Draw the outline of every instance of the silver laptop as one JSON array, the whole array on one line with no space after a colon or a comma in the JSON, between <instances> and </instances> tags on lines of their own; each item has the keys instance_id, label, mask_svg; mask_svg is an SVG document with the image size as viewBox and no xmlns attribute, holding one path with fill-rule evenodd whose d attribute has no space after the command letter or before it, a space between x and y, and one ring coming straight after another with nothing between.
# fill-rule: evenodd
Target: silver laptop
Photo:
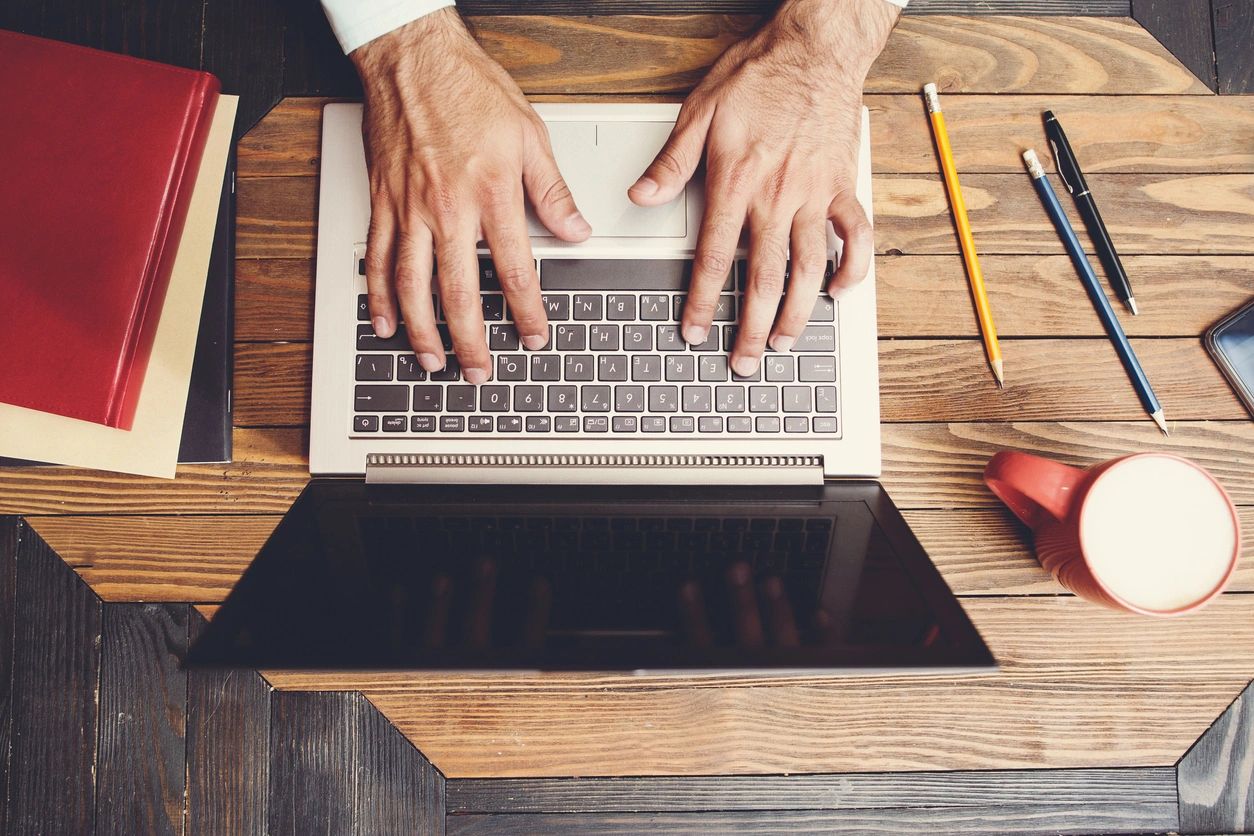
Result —
<instances>
[{"instance_id":1,"label":"silver laptop","mask_svg":"<svg viewBox=\"0 0 1254 836\"><path fill-rule=\"evenodd\" d=\"M729 370L728 357L746 275L740 262L726 286L711 338L703 347L689 347L679 336L678 327L703 207L704 184L696 178L673 203L653 208L636 207L625 193L663 145L679 112L676 104L539 104L536 108L549 130L557 162L594 234L579 245L558 241L531 217L532 242L552 336L547 350L532 353L521 348L486 249L481 252L484 315L494 362L494 380L477 388L461 380L451 351L448 369L428 376L417 364L402 328L392 339L377 339L367 317L364 259L370 202L358 104L330 104L324 109L317 262L310 460L314 475L365 475L367 482L522 484L820 484L825 478L878 476L880 461L874 274L837 301L820 295L807 330L791 353L768 352L757 375L742 379ZM858 197L870 217L871 189L868 118L864 110ZM841 245L829 229L829 252L836 259Z\"/></svg>"}]
</instances>

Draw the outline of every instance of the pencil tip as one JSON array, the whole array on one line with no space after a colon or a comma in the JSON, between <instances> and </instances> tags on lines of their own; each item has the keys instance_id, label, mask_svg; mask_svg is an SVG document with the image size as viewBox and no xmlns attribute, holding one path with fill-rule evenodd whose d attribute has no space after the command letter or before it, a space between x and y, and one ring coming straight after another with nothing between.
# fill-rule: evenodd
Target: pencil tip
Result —
<instances>
[{"instance_id":1,"label":"pencil tip","mask_svg":"<svg viewBox=\"0 0 1254 836\"><path fill-rule=\"evenodd\" d=\"M991 366L999 389L1005 389L1003 361L999 359L991 362Z\"/></svg>"},{"instance_id":2,"label":"pencil tip","mask_svg":"<svg viewBox=\"0 0 1254 836\"><path fill-rule=\"evenodd\" d=\"M1151 417L1165 436L1170 437L1163 410L1161 409L1151 413Z\"/></svg>"},{"instance_id":3,"label":"pencil tip","mask_svg":"<svg viewBox=\"0 0 1254 836\"><path fill-rule=\"evenodd\" d=\"M1133 315L1135 316L1139 315L1139 309L1133 296L1129 296L1127 302L1128 305Z\"/></svg>"}]
</instances>

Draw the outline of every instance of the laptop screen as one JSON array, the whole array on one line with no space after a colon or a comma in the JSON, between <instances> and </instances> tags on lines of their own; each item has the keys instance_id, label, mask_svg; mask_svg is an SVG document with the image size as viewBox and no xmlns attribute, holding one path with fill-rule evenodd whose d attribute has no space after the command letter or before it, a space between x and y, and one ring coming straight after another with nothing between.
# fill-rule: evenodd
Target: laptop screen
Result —
<instances>
[{"instance_id":1,"label":"laptop screen","mask_svg":"<svg viewBox=\"0 0 1254 836\"><path fill-rule=\"evenodd\" d=\"M988 665L992 659L878 485L863 483L814 488L568 489L376 486L324 479L307 488L218 614L192 660L269 667L469 669L577 669L616 670L917 668Z\"/></svg>"}]
</instances>

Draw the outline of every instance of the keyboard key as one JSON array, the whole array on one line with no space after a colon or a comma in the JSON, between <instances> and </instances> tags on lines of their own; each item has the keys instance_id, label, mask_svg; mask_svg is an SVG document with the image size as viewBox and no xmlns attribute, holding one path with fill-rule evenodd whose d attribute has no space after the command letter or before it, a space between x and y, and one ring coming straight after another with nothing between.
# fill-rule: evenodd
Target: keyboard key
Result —
<instances>
[{"instance_id":1,"label":"keyboard key","mask_svg":"<svg viewBox=\"0 0 1254 836\"><path fill-rule=\"evenodd\" d=\"M836 362L834 357L826 356L801 356L799 360L799 369L798 380L802 382L823 382L836 381Z\"/></svg>"},{"instance_id":2,"label":"keyboard key","mask_svg":"<svg viewBox=\"0 0 1254 836\"><path fill-rule=\"evenodd\" d=\"M678 387L672 386L649 386L649 412L677 412L679 407L678 400L679 396Z\"/></svg>"},{"instance_id":3,"label":"keyboard key","mask_svg":"<svg viewBox=\"0 0 1254 836\"><path fill-rule=\"evenodd\" d=\"M353 431L357 433L374 432L378 431L379 421L379 417L375 415L355 415L353 422Z\"/></svg>"},{"instance_id":4,"label":"keyboard key","mask_svg":"<svg viewBox=\"0 0 1254 836\"><path fill-rule=\"evenodd\" d=\"M461 433L464 429L464 416L450 416L446 415L440 417L440 431L446 433Z\"/></svg>"},{"instance_id":5,"label":"keyboard key","mask_svg":"<svg viewBox=\"0 0 1254 836\"><path fill-rule=\"evenodd\" d=\"M519 338L515 326L511 324L494 324L489 327L489 337L488 342L490 351L517 351L519 347Z\"/></svg>"},{"instance_id":6,"label":"keyboard key","mask_svg":"<svg viewBox=\"0 0 1254 836\"><path fill-rule=\"evenodd\" d=\"M760 433L776 433L780 432L780 418L777 416L758 416L756 420L756 430Z\"/></svg>"},{"instance_id":7,"label":"keyboard key","mask_svg":"<svg viewBox=\"0 0 1254 836\"><path fill-rule=\"evenodd\" d=\"M616 433L627 433L636 432L637 428L637 416L614 416L612 420L612 430Z\"/></svg>"},{"instance_id":8,"label":"keyboard key","mask_svg":"<svg viewBox=\"0 0 1254 836\"><path fill-rule=\"evenodd\" d=\"M578 416L555 416L553 420L556 432L578 432L580 428L580 420Z\"/></svg>"},{"instance_id":9,"label":"keyboard key","mask_svg":"<svg viewBox=\"0 0 1254 836\"><path fill-rule=\"evenodd\" d=\"M606 319L613 321L636 320L636 296L618 294L606 296Z\"/></svg>"},{"instance_id":10,"label":"keyboard key","mask_svg":"<svg viewBox=\"0 0 1254 836\"><path fill-rule=\"evenodd\" d=\"M557 325L556 330L556 347L558 351L587 351L586 335L586 325Z\"/></svg>"},{"instance_id":11,"label":"keyboard key","mask_svg":"<svg viewBox=\"0 0 1254 836\"><path fill-rule=\"evenodd\" d=\"M751 432L753 427L752 418L748 416L731 416L727 418L727 428L728 432L737 433L747 433Z\"/></svg>"},{"instance_id":12,"label":"keyboard key","mask_svg":"<svg viewBox=\"0 0 1254 836\"><path fill-rule=\"evenodd\" d=\"M645 325L628 325L623 327L623 349L629 351L652 351L652 338L653 332L652 327Z\"/></svg>"},{"instance_id":13,"label":"keyboard key","mask_svg":"<svg viewBox=\"0 0 1254 836\"><path fill-rule=\"evenodd\" d=\"M548 433L551 429L552 421L550 416L545 415L543 416L528 416L526 420L526 431L529 433Z\"/></svg>"},{"instance_id":14,"label":"keyboard key","mask_svg":"<svg viewBox=\"0 0 1254 836\"><path fill-rule=\"evenodd\" d=\"M825 294L819 296L814 307L810 317L810 322L830 322L835 320L835 300Z\"/></svg>"},{"instance_id":15,"label":"keyboard key","mask_svg":"<svg viewBox=\"0 0 1254 836\"><path fill-rule=\"evenodd\" d=\"M600 355L598 359L598 380L615 382L627 380L627 373L628 357L621 355Z\"/></svg>"},{"instance_id":16,"label":"keyboard key","mask_svg":"<svg viewBox=\"0 0 1254 836\"><path fill-rule=\"evenodd\" d=\"M641 386L618 386L614 390L616 412L635 413L644 412L645 389Z\"/></svg>"},{"instance_id":17,"label":"keyboard key","mask_svg":"<svg viewBox=\"0 0 1254 836\"><path fill-rule=\"evenodd\" d=\"M577 386L553 386L548 388L548 412L577 412L578 396Z\"/></svg>"},{"instance_id":18,"label":"keyboard key","mask_svg":"<svg viewBox=\"0 0 1254 836\"><path fill-rule=\"evenodd\" d=\"M458 380L460 377L460 365L455 355L450 354L446 356L446 364L443 370L434 372L430 375L430 379L434 381L441 381L445 382Z\"/></svg>"},{"instance_id":19,"label":"keyboard key","mask_svg":"<svg viewBox=\"0 0 1254 836\"><path fill-rule=\"evenodd\" d=\"M746 407L745 392L745 386L717 386L715 393L716 411L722 413L735 413L744 412Z\"/></svg>"},{"instance_id":20,"label":"keyboard key","mask_svg":"<svg viewBox=\"0 0 1254 836\"><path fill-rule=\"evenodd\" d=\"M670 355L665 358L665 376L667 381L688 382L695 380L695 357L689 353L681 355Z\"/></svg>"},{"instance_id":21,"label":"keyboard key","mask_svg":"<svg viewBox=\"0 0 1254 836\"><path fill-rule=\"evenodd\" d=\"M719 333L717 327L712 327L707 334L706 338L702 343L691 346L691 350L695 352L718 352L720 347Z\"/></svg>"},{"instance_id":22,"label":"keyboard key","mask_svg":"<svg viewBox=\"0 0 1254 836\"><path fill-rule=\"evenodd\" d=\"M735 322L735 297L732 295L720 295L713 317L713 321L718 322Z\"/></svg>"},{"instance_id":23,"label":"keyboard key","mask_svg":"<svg viewBox=\"0 0 1254 836\"><path fill-rule=\"evenodd\" d=\"M403 327L398 327L394 335L386 339L376 336L372 324L357 325L356 347L358 351L411 351L407 333Z\"/></svg>"},{"instance_id":24,"label":"keyboard key","mask_svg":"<svg viewBox=\"0 0 1254 836\"><path fill-rule=\"evenodd\" d=\"M523 381L527 379L527 357L523 355L504 354L497 357L496 379L502 381Z\"/></svg>"},{"instance_id":25,"label":"keyboard key","mask_svg":"<svg viewBox=\"0 0 1254 836\"><path fill-rule=\"evenodd\" d=\"M391 381L393 376L392 357L386 354L363 354L356 357L355 381Z\"/></svg>"},{"instance_id":26,"label":"keyboard key","mask_svg":"<svg viewBox=\"0 0 1254 836\"><path fill-rule=\"evenodd\" d=\"M592 355L582 354L573 354L564 356L564 380L569 381L583 382L594 380L595 361Z\"/></svg>"},{"instance_id":27,"label":"keyboard key","mask_svg":"<svg viewBox=\"0 0 1254 836\"><path fill-rule=\"evenodd\" d=\"M692 269L692 259L543 259L540 268L542 285L545 290L664 291L685 291L689 285ZM730 270L725 288L730 291L734 286L733 274Z\"/></svg>"},{"instance_id":28,"label":"keyboard key","mask_svg":"<svg viewBox=\"0 0 1254 836\"><path fill-rule=\"evenodd\" d=\"M481 295L481 300L482 312L484 320L488 322L500 321L504 319L504 309L505 311L504 299L503 295L486 293Z\"/></svg>"},{"instance_id":29,"label":"keyboard key","mask_svg":"<svg viewBox=\"0 0 1254 836\"><path fill-rule=\"evenodd\" d=\"M831 416L819 416L812 419L812 428L815 433L837 433L839 430L838 418Z\"/></svg>"},{"instance_id":30,"label":"keyboard key","mask_svg":"<svg viewBox=\"0 0 1254 836\"><path fill-rule=\"evenodd\" d=\"M469 385L459 385L446 387L446 409L451 412L471 412L475 410L476 396L476 387Z\"/></svg>"},{"instance_id":31,"label":"keyboard key","mask_svg":"<svg viewBox=\"0 0 1254 836\"><path fill-rule=\"evenodd\" d=\"M674 352L686 350L686 345L682 339L678 326L674 325L657 325L656 330L656 343L658 351Z\"/></svg>"},{"instance_id":32,"label":"keyboard key","mask_svg":"<svg viewBox=\"0 0 1254 836\"><path fill-rule=\"evenodd\" d=\"M701 416L698 420L698 430L702 433L721 433L723 429L723 417L715 415Z\"/></svg>"},{"instance_id":33,"label":"keyboard key","mask_svg":"<svg viewBox=\"0 0 1254 836\"><path fill-rule=\"evenodd\" d=\"M811 412L811 399L812 391L810 386L784 386L783 391L783 411L788 413Z\"/></svg>"},{"instance_id":34,"label":"keyboard key","mask_svg":"<svg viewBox=\"0 0 1254 836\"><path fill-rule=\"evenodd\" d=\"M480 388L480 410L486 412L503 412L509 410L510 398L510 390L508 386L500 385L485 385Z\"/></svg>"},{"instance_id":35,"label":"keyboard key","mask_svg":"<svg viewBox=\"0 0 1254 836\"><path fill-rule=\"evenodd\" d=\"M468 419L468 429L472 432L491 432L493 428L494 424L492 416L470 416Z\"/></svg>"},{"instance_id":36,"label":"keyboard key","mask_svg":"<svg viewBox=\"0 0 1254 836\"><path fill-rule=\"evenodd\" d=\"M570 319L570 296L565 294L543 294L542 299L547 316L550 321L564 321Z\"/></svg>"},{"instance_id":37,"label":"keyboard key","mask_svg":"<svg viewBox=\"0 0 1254 836\"><path fill-rule=\"evenodd\" d=\"M793 351L798 352L818 352L831 353L835 351L835 327L828 325L810 325L804 330L794 346Z\"/></svg>"},{"instance_id":38,"label":"keyboard key","mask_svg":"<svg viewBox=\"0 0 1254 836\"><path fill-rule=\"evenodd\" d=\"M720 354L700 357L698 363L698 379L702 381L711 382L727 381L729 372L728 365L728 358L724 355Z\"/></svg>"},{"instance_id":39,"label":"keyboard key","mask_svg":"<svg viewBox=\"0 0 1254 836\"><path fill-rule=\"evenodd\" d=\"M427 373L418 363L416 357L412 354L400 355L397 358L396 378L400 381L423 381L427 379Z\"/></svg>"},{"instance_id":40,"label":"keyboard key","mask_svg":"<svg viewBox=\"0 0 1254 836\"><path fill-rule=\"evenodd\" d=\"M620 351L620 342L619 325L593 325L590 327L589 340L592 351Z\"/></svg>"},{"instance_id":41,"label":"keyboard key","mask_svg":"<svg viewBox=\"0 0 1254 836\"><path fill-rule=\"evenodd\" d=\"M514 386L514 410L521 412L539 412L543 410L544 388L540 386L526 385Z\"/></svg>"},{"instance_id":42,"label":"keyboard key","mask_svg":"<svg viewBox=\"0 0 1254 836\"><path fill-rule=\"evenodd\" d=\"M356 385L355 390L355 412L399 412L408 410L409 394L409 387L396 385Z\"/></svg>"},{"instance_id":43,"label":"keyboard key","mask_svg":"<svg viewBox=\"0 0 1254 836\"><path fill-rule=\"evenodd\" d=\"M785 433L805 433L809 431L809 419L803 416L786 416L784 424Z\"/></svg>"},{"instance_id":44,"label":"keyboard key","mask_svg":"<svg viewBox=\"0 0 1254 836\"><path fill-rule=\"evenodd\" d=\"M707 413L711 411L711 388L707 386L684 386L682 389L683 411L691 413Z\"/></svg>"},{"instance_id":45,"label":"keyboard key","mask_svg":"<svg viewBox=\"0 0 1254 836\"><path fill-rule=\"evenodd\" d=\"M416 433L434 432L437 425L436 416L430 415L415 415L410 417L410 431Z\"/></svg>"},{"instance_id":46,"label":"keyboard key","mask_svg":"<svg viewBox=\"0 0 1254 836\"><path fill-rule=\"evenodd\" d=\"M370 317L368 303L368 294L359 294L357 298L357 320L361 322L370 322Z\"/></svg>"},{"instance_id":47,"label":"keyboard key","mask_svg":"<svg viewBox=\"0 0 1254 836\"><path fill-rule=\"evenodd\" d=\"M822 413L835 413L837 410L837 390L835 386L819 386L815 387L816 401L816 406L815 411Z\"/></svg>"},{"instance_id":48,"label":"keyboard key","mask_svg":"<svg viewBox=\"0 0 1254 836\"><path fill-rule=\"evenodd\" d=\"M611 411L611 387L597 385L595 386L581 386L581 395L582 411L586 413L592 412L597 413Z\"/></svg>"},{"instance_id":49,"label":"keyboard key","mask_svg":"<svg viewBox=\"0 0 1254 836\"><path fill-rule=\"evenodd\" d=\"M561 380L561 358L553 354L538 354L531 356L531 380L539 382L556 381Z\"/></svg>"},{"instance_id":50,"label":"keyboard key","mask_svg":"<svg viewBox=\"0 0 1254 836\"><path fill-rule=\"evenodd\" d=\"M408 425L407 417L404 415L389 415L382 418L382 430L385 432L405 432Z\"/></svg>"},{"instance_id":51,"label":"keyboard key","mask_svg":"<svg viewBox=\"0 0 1254 836\"><path fill-rule=\"evenodd\" d=\"M653 295L645 294L640 297L640 319L647 321L667 321L671 319L669 297L665 295Z\"/></svg>"},{"instance_id":52,"label":"keyboard key","mask_svg":"<svg viewBox=\"0 0 1254 836\"><path fill-rule=\"evenodd\" d=\"M777 412L779 407L778 402L779 389L774 386L751 386L749 394L750 412Z\"/></svg>"},{"instance_id":53,"label":"keyboard key","mask_svg":"<svg viewBox=\"0 0 1254 836\"><path fill-rule=\"evenodd\" d=\"M795 360L791 355L767 354L762 361L765 368L766 380L770 382L792 382L795 378Z\"/></svg>"},{"instance_id":54,"label":"keyboard key","mask_svg":"<svg viewBox=\"0 0 1254 836\"><path fill-rule=\"evenodd\" d=\"M640 421L640 427L643 432L665 432L666 428L666 418L659 416L643 416Z\"/></svg>"},{"instance_id":55,"label":"keyboard key","mask_svg":"<svg viewBox=\"0 0 1254 836\"><path fill-rule=\"evenodd\" d=\"M499 433L517 433L522 431L522 417L515 415L504 415L496 417L496 431Z\"/></svg>"},{"instance_id":56,"label":"keyboard key","mask_svg":"<svg viewBox=\"0 0 1254 836\"><path fill-rule=\"evenodd\" d=\"M651 382L660 381L662 366L661 357L654 355L634 355L632 359L632 381Z\"/></svg>"},{"instance_id":57,"label":"keyboard key","mask_svg":"<svg viewBox=\"0 0 1254 836\"><path fill-rule=\"evenodd\" d=\"M670 431L673 433L690 433L695 431L695 420L693 416L683 415L678 415L670 417Z\"/></svg>"},{"instance_id":58,"label":"keyboard key","mask_svg":"<svg viewBox=\"0 0 1254 836\"><path fill-rule=\"evenodd\" d=\"M583 430L587 433L604 433L609 431L609 416L585 416L583 419Z\"/></svg>"},{"instance_id":59,"label":"keyboard key","mask_svg":"<svg viewBox=\"0 0 1254 836\"><path fill-rule=\"evenodd\" d=\"M575 320L597 321L602 319L602 310L603 296L578 294L574 296L573 307Z\"/></svg>"},{"instance_id":60,"label":"keyboard key","mask_svg":"<svg viewBox=\"0 0 1254 836\"><path fill-rule=\"evenodd\" d=\"M431 385L413 386L413 412L442 412L443 387Z\"/></svg>"}]
</instances>

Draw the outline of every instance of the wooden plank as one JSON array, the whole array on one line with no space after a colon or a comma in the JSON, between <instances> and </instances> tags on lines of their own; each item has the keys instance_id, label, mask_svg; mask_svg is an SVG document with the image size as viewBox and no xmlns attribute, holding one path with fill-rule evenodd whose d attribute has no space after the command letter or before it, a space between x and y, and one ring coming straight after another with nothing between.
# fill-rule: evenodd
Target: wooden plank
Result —
<instances>
[{"instance_id":1,"label":"wooden plank","mask_svg":"<svg viewBox=\"0 0 1254 836\"><path fill-rule=\"evenodd\" d=\"M263 836L268 823L268 788L270 701L271 688L259 674L248 670L191 669L187 673L187 833L191 836L202 834L238 834L242 836ZM189 634L193 642L207 623L197 612L190 615Z\"/></svg>"},{"instance_id":2,"label":"wooden plank","mask_svg":"<svg viewBox=\"0 0 1254 836\"><path fill-rule=\"evenodd\" d=\"M267 340L312 339L314 264L313 260L287 260L240 259L236 262L235 309L235 339L247 341Z\"/></svg>"},{"instance_id":3,"label":"wooden plank","mask_svg":"<svg viewBox=\"0 0 1254 836\"><path fill-rule=\"evenodd\" d=\"M1248 0L1212 0L1215 57L1218 80L1218 91L1223 94L1247 94L1254 91L1254 8Z\"/></svg>"},{"instance_id":4,"label":"wooden plank","mask_svg":"<svg viewBox=\"0 0 1254 836\"><path fill-rule=\"evenodd\" d=\"M864 810L917 807L937 809L985 804L1027 810L1064 801L1076 809L1095 805L1164 803L1176 800L1176 775L1172 767L1128 769L1045 770L772 776L699 776L679 778L458 779L447 782L448 814L666 812L802 810Z\"/></svg>"},{"instance_id":5,"label":"wooden plank","mask_svg":"<svg viewBox=\"0 0 1254 836\"><path fill-rule=\"evenodd\" d=\"M884 422L1030 420L1148 420L1108 339L1038 339L1002 341L1008 387L1002 391L993 384L980 341L970 338L961 340L888 340L879 342L881 417ZM262 344L236 344L234 399L234 420L238 426L290 426L306 424L310 410L311 346L306 343ZM1248 415L1197 338L1133 340L1134 347L1170 420L1241 420Z\"/></svg>"},{"instance_id":6,"label":"wooden plank","mask_svg":"<svg viewBox=\"0 0 1254 836\"><path fill-rule=\"evenodd\" d=\"M201 68L216 74L222 82L223 90L241 96L234 131L236 140L243 135L281 98L283 87L283 10L281 4L269 3L258 4L242 0L214 0L204 4L204 25Z\"/></svg>"},{"instance_id":7,"label":"wooden plank","mask_svg":"<svg viewBox=\"0 0 1254 836\"><path fill-rule=\"evenodd\" d=\"M1106 223L1122 254L1254 254L1254 174L1178 175L1096 174L1088 177L1094 192L1100 194ZM241 258L313 258L315 238L315 181L308 177L276 177L239 180L237 196L237 256ZM1066 254L1025 174L973 174L962 179L973 231L983 254ZM957 254L958 248L948 203L939 175L877 175L874 198L877 252L893 254ZM1087 247L1089 242L1081 224L1076 228ZM1014 148L1006 149L1007 159L1016 153Z\"/></svg>"},{"instance_id":8,"label":"wooden plank","mask_svg":"<svg viewBox=\"0 0 1254 836\"><path fill-rule=\"evenodd\" d=\"M25 523L15 517L0 517L0 833L10 833L8 823L10 819L9 794L12 741L12 693L15 649L14 645L16 605L16 564L21 532L25 529Z\"/></svg>"},{"instance_id":9,"label":"wooden plank","mask_svg":"<svg viewBox=\"0 0 1254 836\"><path fill-rule=\"evenodd\" d=\"M361 703L358 715L357 824L355 832L364 836L385 833L406 833L443 836L445 829L445 778L385 717L359 695Z\"/></svg>"},{"instance_id":10,"label":"wooden plank","mask_svg":"<svg viewBox=\"0 0 1254 836\"><path fill-rule=\"evenodd\" d=\"M1254 150L1241 139L1254 129L1254 103L1247 99L1186 96L962 95L945 95L944 105L957 166L964 176L977 173L1021 173L1023 163L1012 150L1036 145L1048 169L1054 169L1049 147L1044 144L1040 112L1052 108L1064 122L1070 140L1087 172L1130 173L1249 173L1254 170ZM289 97L283 100L239 143L240 177L317 176L322 106L338 99ZM875 94L863 99L871 112L873 168L877 173L934 173L939 169L931 133L920 97L907 94ZM603 100L616 101L634 97L598 96Z\"/></svg>"},{"instance_id":11,"label":"wooden plank","mask_svg":"<svg viewBox=\"0 0 1254 836\"><path fill-rule=\"evenodd\" d=\"M101 606L95 594L27 527L22 533L17 555L17 585L15 611L11 763L20 766L8 775L9 828L16 833L91 833L95 826L94 770L97 735L97 708L100 666Z\"/></svg>"},{"instance_id":12,"label":"wooden plank","mask_svg":"<svg viewBox=\"0 0 1254 836\"><path fill-rule=\"evenodd\" d=\"M1216 72L1215 49L1212 33L1210 0L1132 0L1132 16L1164 45L1184 65L1212 90L1216 90Z\"/></svg>"},{"instance_id":13,"label":"wooden plank","mask_svg":"<svg viewBox=\"0 0 1254 836\"><path fill-rule=\"evenodd\" d=\"M188 648L188 606L112 604L104 608L101 657L99 745L96 758L96 833L136 834L182 834L186 785L186 740L187 675L179 665Z\"/></svg>"},{"instance_id":14,"label":"wooden plank","mask_svg":"<svg viewBox=\"0 0 1254 836\"><path fill-rule=\"evenodd\" d=\"M1181 828L1186 833L1221 832L1243 833L1254 831L1254 685L1251 685L1234 701L1179 762L1177 769L1179 788Z\"/></svg>"},{"instance_id":15,"label":"wooden plank","mask_svg":"<svg viewBox=\"0 0 1254 836\"><path fill-rule=\"evenodd\" d=\"M450 778L914 771L918 770L1159 766L1172 764L1248 680L1248 641L1254 640L1254 598L1229 594L1186 620L1137 619L1071 598L969 599L963 605L1003 666L996 676L780 678L767 682L743 676L666 677L596 674L549 675L265 672L277 688L347 688L361 691Z\"/></svg>"},{"instance_id":16,"label":"wooden plank","mask_svg":"<svg viewBox=\"0 0 1254 836\"><path fill-rule=\"evenodd\" d=\"M482 834L641 834L692 834L718 832L757 834L783 834L794 833L867 835L917 831L938 833L985 834L992 836L1026 836L1074 834L1167 832L1177 825L1175 803L1136 804L1114 803L1101 807L1076 808L1062 801L1027 811L982 803L962 808L897 808L869 811L759 811L633 814L629 813L513 814L449 816L449 836L478 836Z\"/></svg>"}]
</instances>

